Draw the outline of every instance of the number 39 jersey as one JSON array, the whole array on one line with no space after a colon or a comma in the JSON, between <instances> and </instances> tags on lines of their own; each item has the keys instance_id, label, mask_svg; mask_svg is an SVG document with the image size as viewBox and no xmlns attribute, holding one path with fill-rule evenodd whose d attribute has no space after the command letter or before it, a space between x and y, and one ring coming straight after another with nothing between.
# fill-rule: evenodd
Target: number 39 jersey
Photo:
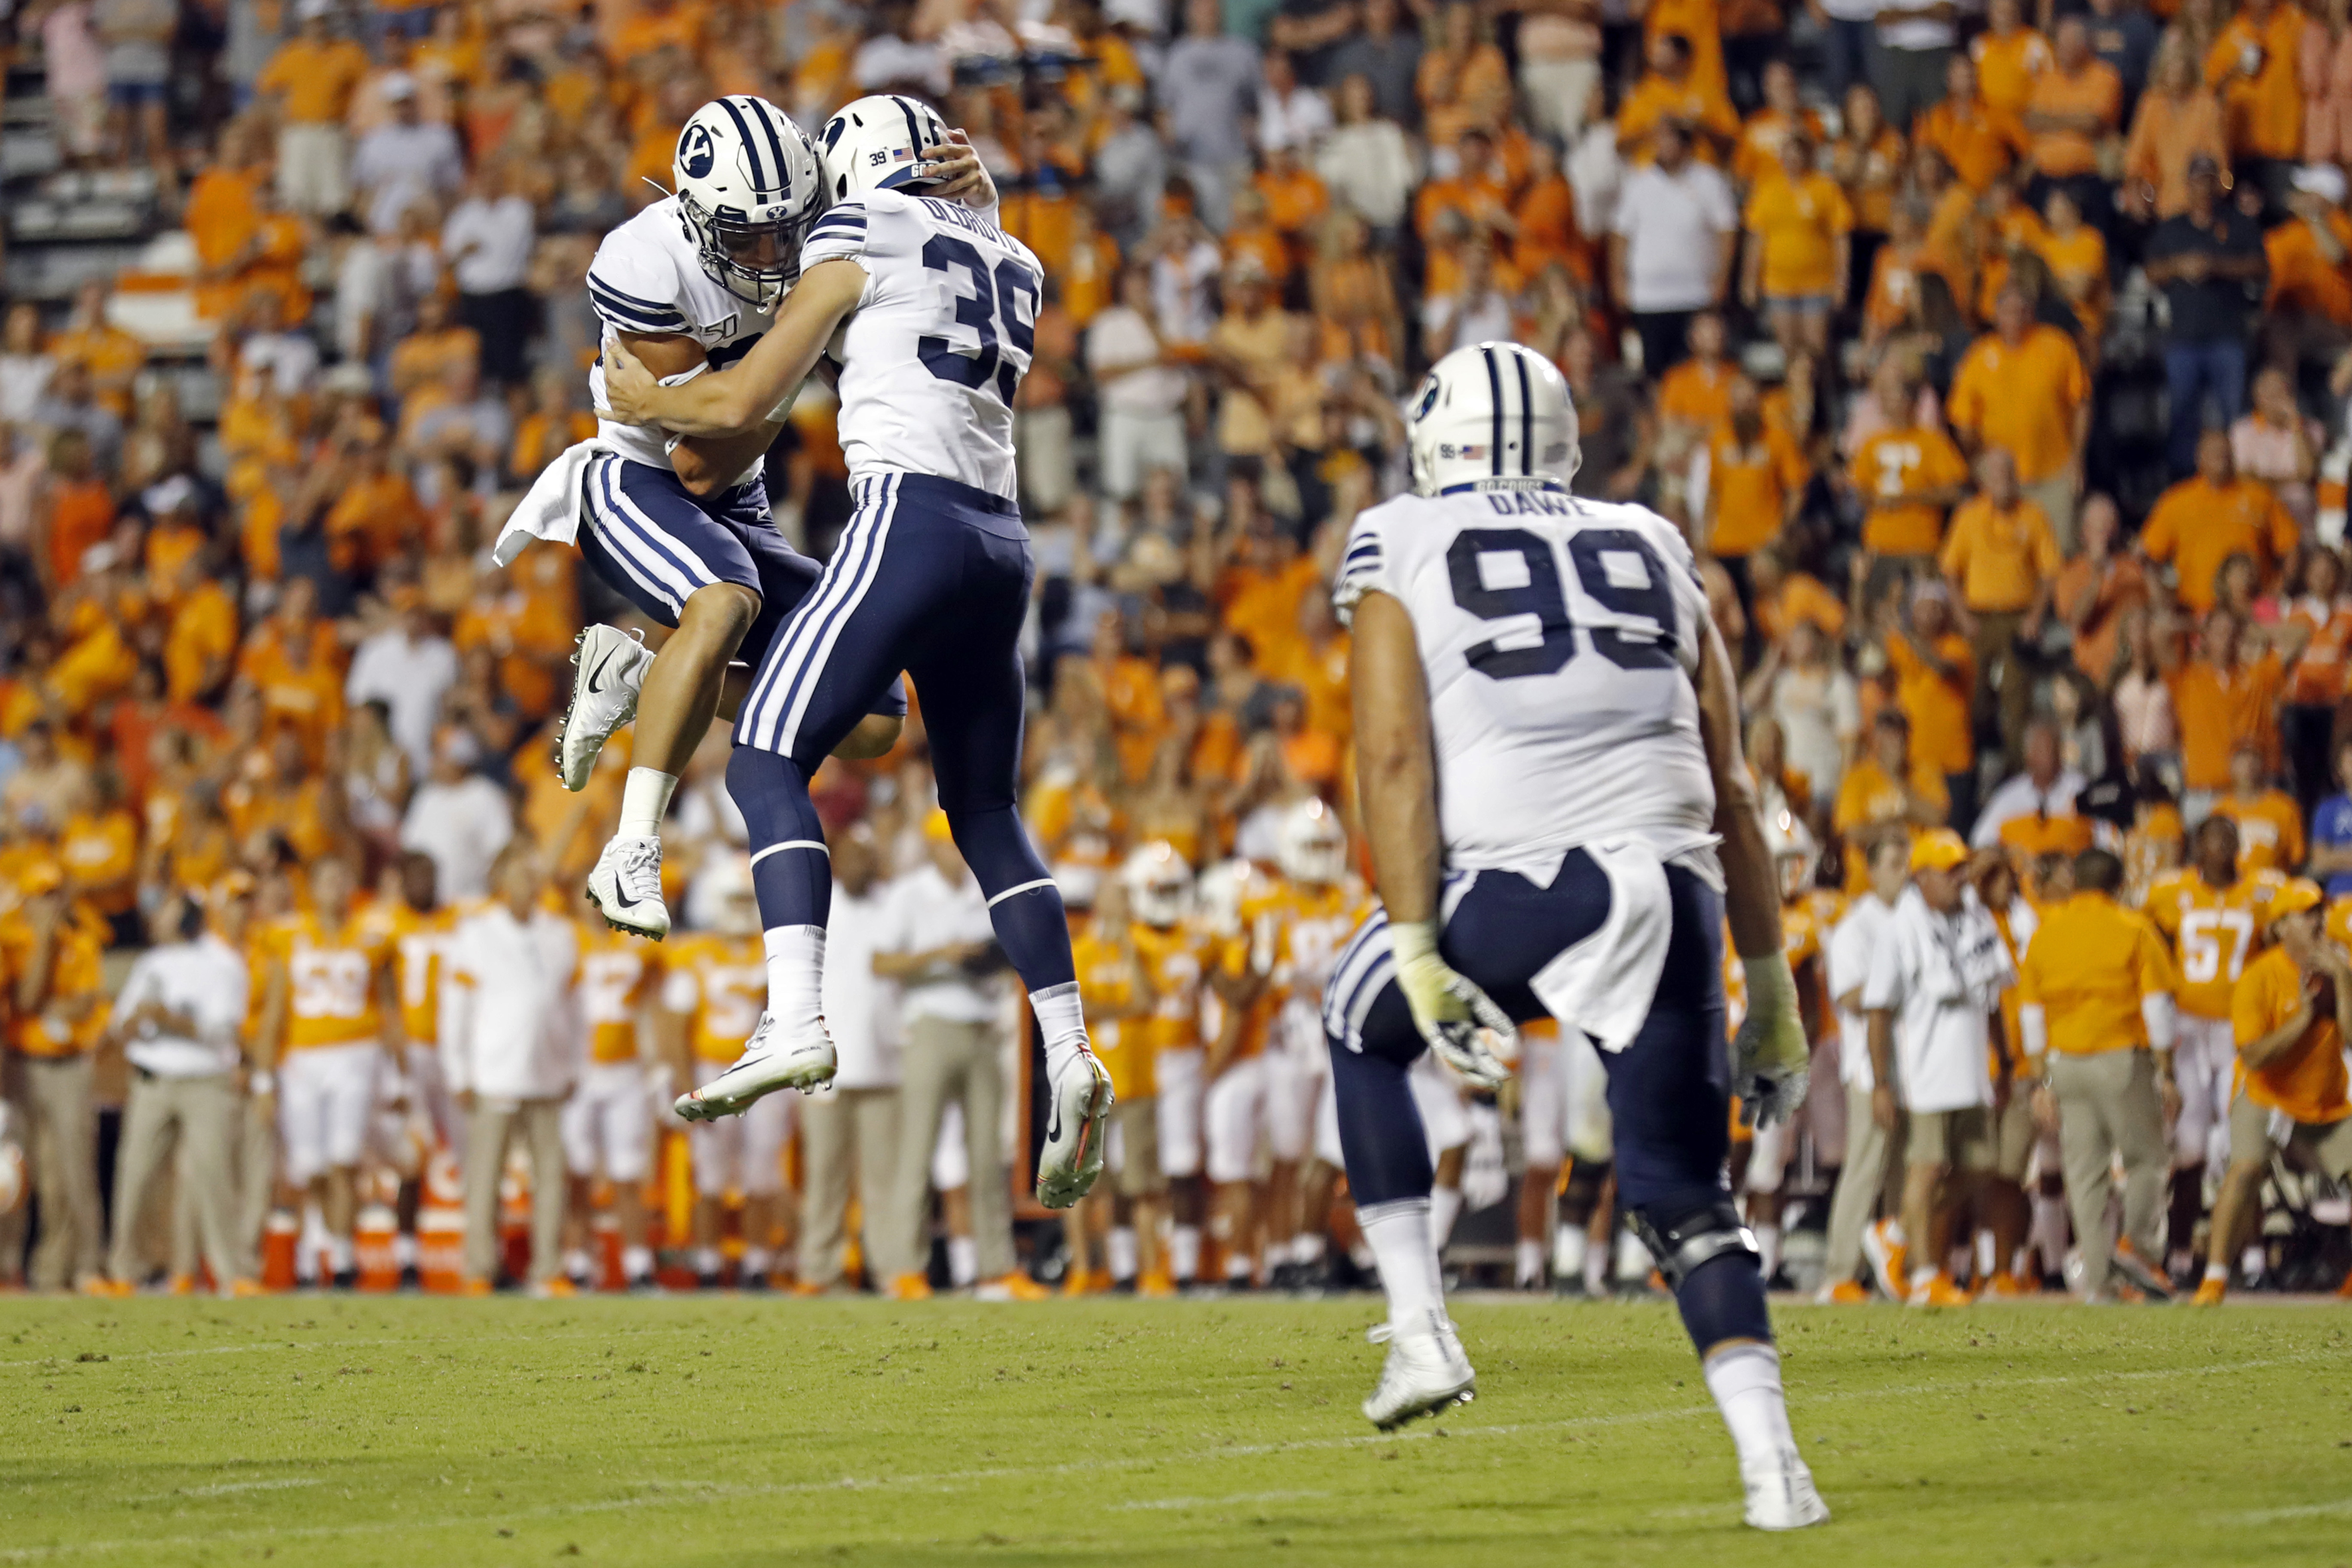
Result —
<instances>
[{"instance_id":1,"label":"number 39 jersey","mask_svg":"<svg viewBox=\"0 0 2352 1568\"><path fill-rule=\"evenodd\" d=\"M1429 693L1445 863L1458 868L1504 868L1611 837L1637 837L1664 858L1711 844L1714 795L1699 730L1695 673L1707 607L1689 547L1673 525L1643 507L1589 501L1551 489L1463 490L1431 498L1402 496L1360 514L1348 540L1335 602L1347 616L1366 592L1383 591L1402 603L1414 626Z\"/></svg>"},{"instance_id":2,"label":"number 39 jersey","mask_svg":"<svg viewBox=\"0 0 2352 1568\"><path fill-rule=\"evenodd\" d=\"M1010 500L1016 498L1013 420L1013 395L1031 361L1044 271L1032 251L982 216L957 203L879 188L833 206L816 222L801 255L803 273L827 260L854 259L869 274L866 288L842 339L839 429L851 475L903 470L950 479Z\"/></svg>"}]
</instances>

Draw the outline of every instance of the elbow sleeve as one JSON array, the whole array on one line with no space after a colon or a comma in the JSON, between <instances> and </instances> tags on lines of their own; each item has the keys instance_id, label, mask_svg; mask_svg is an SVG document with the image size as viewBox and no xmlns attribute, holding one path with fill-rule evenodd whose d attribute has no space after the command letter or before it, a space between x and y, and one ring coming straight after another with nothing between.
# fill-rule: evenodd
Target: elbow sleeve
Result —
<instances>
[{"instance_id":1,"label":"elbow sleeve","mask_svg":"<svg viewBox=\"0 0 2352 1568\"><path fill-rule=\"evenodd\" d=\"M2169 1051L2174 1046L2177 1033L2174 1000L2169 994L2158 993L2144 996L2141 1003L2141 1014L2147 1028L2150 1047L2160 1051Z\"/></svg>"},{"instance_id":2,"label":"elbow sleeve","mask_svg":"<svg viewBox=\"0 0 2352 1568\"><path fill-rule=\"evenodd\" d=\"M2028 1060L2038 1061L2045 1056L2048 1046L2046 1012L2042 1005L2025 1004L2020 1006L2019 1018L2021 1050Z\"/></svg>"}]
</instances>

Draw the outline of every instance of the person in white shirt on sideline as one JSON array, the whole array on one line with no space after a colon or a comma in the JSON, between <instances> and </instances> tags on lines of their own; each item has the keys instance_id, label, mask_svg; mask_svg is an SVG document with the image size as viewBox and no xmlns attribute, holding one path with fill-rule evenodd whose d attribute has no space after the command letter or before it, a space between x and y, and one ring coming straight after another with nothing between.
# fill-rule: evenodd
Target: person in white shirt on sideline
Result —
<instances>
[{"instance_id":1,"label":"person in white shirt on sideline","mask_svg":"<svg viewBox=\"0 0 2352 1568\"><path fill-rule=\"evenodd\" d=\"M432 773L414 793L401 829L401 847L425 854L435 862L437 888L444 901L452 905L484 896L490 890L486 871L514 835L512 803L504 791L477 770L480 743L469 730L446 726L436 738Z\"/></svg>"},{"instance_id":2,"label":"person in white shirt on sideline","mask_svg":"<svg viewBox=\"0 0 2352 1568\"><path fill-rule=\"evenodd\" d=\"M884 1220L896 1175L900 1115L900 1050L896 987L876 974L874 958L889 938L888 889L881 880L882 858L871 827L859 821L828 834L835 888L827 930L829 961L823 983L824 1012L840 1062L831 1094L804 1097L802 1109L803 1184L797 1292L814 1296L839 1284L844 1277L845 1214L853 1180L862 1204L862 1246L868 1276L882 1284L915 1264L882 1255Z\"/></svg>"},{"instance_id":3,"label":"person in white shirt on sideline","mask_svg":"<svg viewBox=\"0 0 2352 1568\"><path fill-rule=\"evenodd\" d=\"M1950 1222L1995 1161L1992 1111L2004 1100L2011 1082L1998 998L2017 978L2005 944L1989 912L1967 897L1969 849L1950 829L1936 829L1921 835L1909 852L1913 884L1901 897L1876 947L1862 992L1874 1077L1872 1119L1887 1133L1907 1121L1902 1221L1910 1249L1906 1300L1914 1306L1961 1305L1969 1299L1939 1267L1948 1247ZM1997 1081L1989 1057L1997 1050L2004 1066Z\"/></svg>"},{"instance_id":4,"label":"person in white shirt on sideline","mask_svg":"<svg viewBox=\"0 0 2352 1568\"><path fill-rule=\"evenodd\" d=\"M1846 1100L1846 1143L1829 1213L1822 1302L1838 1304L1858 1303L1869 1298L1855 1278L1862 1261L1864 1233L1874 1207L1882 1204L1891 1219L1900 1205L1900 1185L1889 1191L1888 1172L1903 1169L1904 1137L1900 1116L1892 1129L1880 1125L1872 1112L1875 1086L1862 995L1874 955L1908 880L1907 843L1901 834L1885 834L1871 844L1867 854L1869 890L1854 900L1831 933L1827 952L1828 986L1840 1026L1840 1066ZM1890 1295L1899 1290L1901 1280L1886 1281Z\"/></svg>"},{"instance_id":5,"label":"person in white shirt on sideline","mask_svg":"<svg viewBox=\"0 0 2352 1568\"><path fill-rule=\"evenodd\" d=\"M393 624L363 640L356 648L346 681L345 696L348 706L355 710L372 700L384 702L389 732L420 776L433 766L435 723L443 695L457 683L460 665L453 644L436 629L431 613L419 597L408 604Z\"/></svg>"},{"instance_id":6,"label":"person in white shirt on sideline","mask_svg":"<svg viewBox=\"0 0 2352 1568\"><path fill-rule=\"evenodd\" d=\"M132 1071L120 1141L115 1184L115 1222L109 1265L112 1292L126 1295L139 1284L138 1223L177 1141L179 1184L194 1203L201 1256L222 1296L258 1294L257 1285L242 1274L236 1232L236 1190L232 1152L239 1123L240 1033L247 1011L250 978L245 958L207 927L203 901L182 892L162 905L149 921L152 946L136 960L115 1002L110 1028Z\"/></svg>"},{"instance_id":7,"label":"person in white shirt on sideline","mask_svg":"<svg viewBox=\"0 0 2352 1568\"><path fill-rule=\"evenodd\" d=\"M874 974L900 982L904 1043L897 1172L878 1250L896 1272L890 1292L902 1300L929 1294L919 1263L932 1153L943 1107L951 1100L962 1105L970 1172L969 1186L979 1294L992 1299L1043 1299L1049 1293L1016 1268L1012 1242L1009 1185L1000 1144L1005 1089L996 1035L1000 1005L996 975L1007 966L994 936L986 899L958 852L944 812L934 809L923 826L929 858L893 883L887 934L870 960Z\"/></svg>"},{"instance_id":8,"label":"person in white shirt on sideline","mask_svg":"<svg viewBox=\"0 0 2352 1568\"><path fill-rule=\"evenodd\" d=\"M578 931L573 922L541 903L548 875L544 858L528 838L508 843L489 868L494 900L459 925L451 940L443 994L442 1051L448 1084L469 1120L463 1163L467 1294L486 1294L492 1289L499 1262L499 1192L509 1137L521 1137L529 1152L531 1194L531 1294L569 1296L574 1289L562 1271L562 1232L567 1190L561 1106L582 1071L582 1036L574 1017L573 983L578 965Z\"/></svg>"},{"instance_id":9,"label":"person in white shirt on sideline","mask_svg":"<svg viewBox=\"0 0 2352 1568\"><path fill-rule=\"evenodd\" d=\"M1980 810L1970 831L1971 847L1981 850L2000 844L2001 828L2011 820L2031 816L2059 816L2075 814L2075 799L2088 783L2080 772L2063 766L2057 727L2048 719L2035 719L2026 727L2021 742L2026 768L1994 789Z\"/></svg>"}]
</instances>

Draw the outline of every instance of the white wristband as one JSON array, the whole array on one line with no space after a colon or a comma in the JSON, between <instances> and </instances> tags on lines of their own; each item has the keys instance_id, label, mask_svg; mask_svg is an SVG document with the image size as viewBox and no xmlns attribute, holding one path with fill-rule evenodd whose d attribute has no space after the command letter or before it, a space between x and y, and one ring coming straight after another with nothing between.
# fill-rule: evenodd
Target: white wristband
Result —
<instances>
[{"instance_id":1,"label":"white wristband","mask_svg":"<svg viewBox=\"0 0 2352 1568\"><path fill-rule=\"evenodd\" d=\"M275 1073L266 1070L250 1073L248 1079L248 1089L251 1093L261 1095L275 1094Z\"/></svg>"}]
</instances>

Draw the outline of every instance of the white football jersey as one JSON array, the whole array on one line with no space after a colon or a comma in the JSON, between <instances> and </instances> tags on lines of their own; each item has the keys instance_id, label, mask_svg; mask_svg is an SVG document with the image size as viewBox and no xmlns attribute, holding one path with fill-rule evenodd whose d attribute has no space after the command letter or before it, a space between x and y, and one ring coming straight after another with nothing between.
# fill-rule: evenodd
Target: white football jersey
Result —
<instances>
[{"instance_id":1,"label":"white football jersey","mask_svg":"<svg viewBox=\"0 0 2352 1568\"><path fill-rule=\"evenodd\" d=\"M603 324L602 343L609 343L617 333L689 335L703 346L710 368L721 369L745 355L773 322L773 310L761 311L712 279L702 268L697 242L688 231L675 195L653 204L605 236L586 275L590 298ZM667 469L669 436L659 429L601 422L599 436L629 459ZM602 357L589 374L594 406L604 405Z\"/></svg>"},{"instance_id":2,"label":"white football jersey","mask_svg":"<svg viewBox=\"0 0 2352 1568\"><path fill-rule=\"evenodd\" d=\"M901 471L950 479L1009 500L1016 498L1012 401L1031 360L1044 274L1035 255L986 217L958 203L878 188L832 206L815 224L801 255L803 274L827 260L854 259L869 274L864 295L841 340L840 437L851 475Z\"/></svg>"},{"instance_id":3,"label":"white football jersey","mask_svg":"<svg viewBox=\"0 0 2352 1568\"><path fill-rule=\"evenodd\" d=\"M1436 752L1440 823L1447 867L1468 869L1515 867L1582 845L1631 837L1649 844L1664 859L1711 846L1715 799L1700 732L1695 679L1707 605L1688 543L1668 521L1642 507L1585 500L1558 488L1400 497L1359 514L1349 533L1335 601L1347 615L1366 591L1383 591L1402 603L1413 625L1424 668Z\"/></svg>"}]
</instances>

